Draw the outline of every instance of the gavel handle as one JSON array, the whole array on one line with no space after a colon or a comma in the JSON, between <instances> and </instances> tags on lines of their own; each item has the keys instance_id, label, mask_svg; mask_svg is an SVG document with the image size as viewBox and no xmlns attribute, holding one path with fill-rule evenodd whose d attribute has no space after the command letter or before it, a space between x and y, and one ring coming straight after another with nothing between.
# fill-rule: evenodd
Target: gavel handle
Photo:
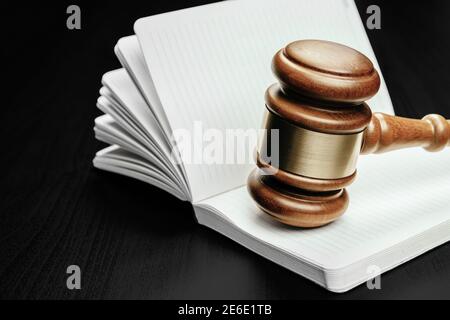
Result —
<instances>
[{"instance_id":1,"label":"gavel handle","mask_svg":"<svg viewBox=\"0 0 450 320\"><path fill-rule=\"evenodd\" d=\"M374 113L370 122L364 133L363 143L361 154L381 153L403 148L414 147L422 147L429 151L434 152L439 151L450 145L450 121L439 115L435 114L431 114L426 116L420 120L393 116L382 113Z\"/></svg>"}]
</instances>

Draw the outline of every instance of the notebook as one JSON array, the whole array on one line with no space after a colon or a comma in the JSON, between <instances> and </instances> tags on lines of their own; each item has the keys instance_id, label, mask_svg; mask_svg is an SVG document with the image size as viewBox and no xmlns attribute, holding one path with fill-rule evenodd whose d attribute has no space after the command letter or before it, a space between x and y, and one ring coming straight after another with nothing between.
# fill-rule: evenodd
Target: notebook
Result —
<instances>
[{"instance_id":1,"label":"notebook","mask_svg":"<svg viewBox=\"0 0 450 320\"><path fill-rule=\"evenodd\" d=\"M118 40L114 51L123 68L106 73L103 77L97 106L104 114L96 119L94 129L96 138L111 145L97 153L93 161L95 167L141 180L164 190L180 200L191 202L199 223L213 229L266 258L334 292L344 292L372 278L374 266L382 273L450 240L450 151L432 154L419 149L403 150L381 155L361 156L358 162L358 178L349 188L350 205L344 216L332 224L317 229L301 229L284 226L260 211L246 191L246 178L255 165L253 161L226 161L227 154L215 155L208 161L204 160L208 141L234 130L256 130L261 126L264 110L264 93L267 87L276 81L270 69L271 60L275 52L290 42L301 39L320 39L338 42L353 47L368 56L380 70L355 4L349 0L330 1L282 0L238 0L218 3L142 18L134 24L135 34ZM395 113L383 78L379 93L368 102L373 111ZM243 153L251 155L256 145L250 138ZM192 138L188 142L180 140L177 136Z\"/></svg>"}]
</instances>

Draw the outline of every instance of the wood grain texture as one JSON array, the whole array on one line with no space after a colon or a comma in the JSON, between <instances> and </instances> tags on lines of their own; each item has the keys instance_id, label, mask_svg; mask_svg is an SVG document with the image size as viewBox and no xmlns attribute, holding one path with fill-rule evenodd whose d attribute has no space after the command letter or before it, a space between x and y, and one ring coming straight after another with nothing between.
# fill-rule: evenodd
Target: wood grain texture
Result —
<instances>
[{"instance_id":1,"label":"wood grain texture","mask_svg":"<svg viewBox=\"0 0 450 320\"><path fill-rule=\"evenodd\" d=\"M356 174L356 160L360 154L381 153L402 148L421 146L430 151L440 151L450 144L450 124L444 117L435 114L427 115L421 121L378 113L372 114L370 108L362 101L375 95L380 85L380 79L370 60L358 51L334 42L319 40L298 40L289 44L275 54L272 64L273 71L280 83L268 87L265 96L267 111L263 126L267 133L278 129L277 164L262 161L262 155L272 154L266 135L259 145L257 166L266 173L269 168L273 176L264 182L256 170L248 177L248 189L253 199L260 208L278 221L297 227L320 227L333 221L343 214L348 205L348 197L342 188L352 182ZM340 198L331 198L325 193L331 190L342 193Z\"/></svg>"},{"instance_id":2,"label":"wood grain texture","mask_svg":"<svg viewBox=\"0 0 450 320\"><path fill-rule=\"evenodd\" d=\"M425 116L422 120L391 116L383 113L374 113L372 120L364 133L364 139L363 146L361 150L361 154L381 153L404 148L418 147L422 147L429 151L435 152L443 150L446 146L450 146L450 121L440 115L432 114Z\"/></svg>"},{"instance_id":3,"label":"wood grain texture","mask_svg":"<svg viewBox=\"0 0 450 320\"><path fill-rule=\"evenodd\" d=\"M269 144L265 138L260 145L257 163L259 169L251 173L248 179L248 189L253 199L262 210L277 220L288 225L307 228L323 226L335 220L343 214L348 206L348 195L343 187L354 180L356 172L356 160L359 155L362 143L362 134L372 117L371 110L363 101L376 93L380 85L380 78L369 59L354 49L333 42L318 40L299 40L289 44L275 54L272 64L272 70L280 82L269 87L264 95L268 111L263 125L266 132L279 131L278 156L278 164L265 163L261 156L274 153L265 151ZM272 177L261 178L260 171L269 169L275 173Z\"/></svg>"},{"instance_id":4,"label":"wood grain texture","mask_svg":"<svg viewBox=\"0 0 450 320\"><path fill-rule=\"evenodd\" d=\"M275 54L272 64L272 70L279 80L282 87L299 93L305 96L325 101L359 104L369 99L378 91L380 84L380 79L370 60L361 53L344 45L322 40L306 40L302 39L289 44Z\"/></svg>"},{"instance_id":5,"label":"wood grain texture","mask_svg":"<svg viewBox=\"0 0 450 320\"><path fill-rule=\"evenodd\" d=\"M364 140L361 154L382 153L403 148L418 147L422 147L429 151L435 152L443 150L446 146L450 146L450 121L439 115L433 114L425 116L422 120L399 117L389 115L382 113L374 113L373 117L364 134Z\"/></svg>"},{"instance_id":6,"label":"wood grain texture","mask_svg":"<svg viewBox=\"0 0 450 320\"><path fill-rule=\"evenodd\" d=\"M365 102L358 105L351 105L326 103L298 95L288 90L282 91L279 84L273 84L266 90L265 97L266 106L272 112L292 123L298 126L311 130L325 133L342 134L358 133L364 130L370 122L372 115L370 108Z\"/></svg>"},{"instance_id":7,"label":"wood grain texture","mask_svg":"<svg viewBox=\"0 0 450 320\"><path fill-rule=\"evenodd\" d=\"M296 227L311 228L322 226L334 221L342 215L348 207L349 201L347 193L345 189L335 190L327 192L308 192L304 190L299 190L292 187L285 183L281 183L269 176L265 176L261 174L261 170L257 168L249 175L247 185L250 194L255 201L259 208L276 220L284 224Z\"/></svg>"},{"instance_id":8,"label":"wood grain texture","mask_svg":"<svg viewBox=\"0 0 450 320\"><path fill-rule=\"evenodd\" d=\"M82 30L71 32L65 28L66 8L72 3L63 1L45 7L39 2L27 4L27 10L7 8L4 23L15 28L3 35L6 43L4 73L9 85L3 94L7 103L0 110L2 142L0 189L0 298L59 299L309 299L450 299L450 244L446 244L382 275L382 290L368 290L364 285L340 295L330 293L307 280L253 253L218 233L197 225L193 219L190 204L178 201L166 193L138 181L92 169L91 158L101 146L93 137L93 119L99 114L94 105L102 73L119 67L112 50L118 38L132 33L132 24L136 18L200 4L207 1L136 2L131 4L98 1L82 4ZM382 29L368 32L379 61L398 115L419 118L430 113L438 113L450 118L447 88L450 78L450 2L438 1L412 2L405 6L403 2L357 1L362 17L367 19L366 6L376 3L382 8ZM66 290L66 269L69 264L78 264L82 269L82 288L79 292ZM17 21L33 21L40 16L38 29ZM30 48L43 48L30 54ZM420 21L420 28L410 29Z\"/></svg>"}]
</instances>

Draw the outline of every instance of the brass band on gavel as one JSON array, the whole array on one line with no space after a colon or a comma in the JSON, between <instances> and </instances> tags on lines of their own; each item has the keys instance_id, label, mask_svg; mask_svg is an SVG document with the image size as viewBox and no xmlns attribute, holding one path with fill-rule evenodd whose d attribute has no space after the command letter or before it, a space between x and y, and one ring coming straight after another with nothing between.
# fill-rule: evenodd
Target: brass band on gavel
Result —
<instances>
[{"instance_id":1,"label":"brass band on gavel","mask_svg":"<svg viewBox=\"0 0 450 320\"><path fill-rule=\"evenodd\" d=\"M357 160L359 155L362 143L363 132L348 134L334 134L317 132L294 125L268 110L267 109L263 123L264 133L260 141L259 148L259 156L263 158L270 156L273 167L295 174L307 177L321 179L338 179L350 176L355 172ZM271 141L274 137L278 138L278 141ZM276 135L273 130L278 130ZM277 144L276 148L271 147Z\"/></svg>"}]
</instances>

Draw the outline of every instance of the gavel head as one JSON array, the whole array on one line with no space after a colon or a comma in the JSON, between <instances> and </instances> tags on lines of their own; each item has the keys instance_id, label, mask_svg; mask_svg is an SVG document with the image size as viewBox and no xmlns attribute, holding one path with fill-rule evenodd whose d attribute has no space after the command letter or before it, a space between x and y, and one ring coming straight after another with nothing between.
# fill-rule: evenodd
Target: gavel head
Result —
<instances>
[{"instance_id":1,"label":"gavel head","mask_svg":"<svg viewBox=\"0 0 450 320\"><path fill-rule=\"evenodd\" d=\"M349 201L345 188L354 181L356 173L356 165L363 141L363 134L372 117L371 110L364 101L373 96L379 89L380 79L370 60L359 52L346 46L331 42L316 40L295 41L277 52L273 59L272 70L280 82L268 88L265 95L266 109L264 124L265 133L260 140L256 155L258 167L248 177L248 188L252 197L263 211L285 224L302 227L317 227L333 221L343 214L347 208Z\"/></svg>"}]
</instances>

